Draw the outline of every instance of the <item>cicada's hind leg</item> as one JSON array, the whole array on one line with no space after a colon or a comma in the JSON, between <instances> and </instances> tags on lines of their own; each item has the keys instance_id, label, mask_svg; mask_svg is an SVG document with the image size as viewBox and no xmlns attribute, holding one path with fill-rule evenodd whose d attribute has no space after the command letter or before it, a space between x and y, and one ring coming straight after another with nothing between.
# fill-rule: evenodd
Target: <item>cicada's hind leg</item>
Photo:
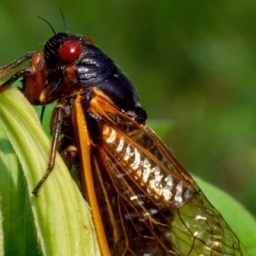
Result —
<instances>
[{"instance_id":1,"label":"cicada's hind leg","mask_svg":"<svg viewBox=\"0 0 256 256\"><path fill-rule=\"evenodd\" d=\"M58 105L57 105L53 113L52 120L52 141L50 153L50 156L46 173L44 175L33 190L32 193L37 196L39 190L44 182L52 171L55 164L55 161L58 148L60 134L62 133L63 121L64 121L65 111L64 107L60 104Z\"/></svg>"}]
</instances>

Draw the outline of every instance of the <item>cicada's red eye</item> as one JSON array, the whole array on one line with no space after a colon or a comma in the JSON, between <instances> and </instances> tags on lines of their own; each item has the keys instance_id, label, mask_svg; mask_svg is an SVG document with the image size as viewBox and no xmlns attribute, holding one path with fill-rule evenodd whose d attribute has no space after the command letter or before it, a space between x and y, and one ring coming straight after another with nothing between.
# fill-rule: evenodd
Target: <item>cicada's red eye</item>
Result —
<instances>
[{"instance_id":1,"label":"cicada's red eye","mask_svg":"<svg viewBox=\"0 0 256 256\"><path fill-rule=\"evenodd\" d=\"M82 48L81 44L77 41L73 40L68 40L70 41L65 42L61 47L59 51L59 56L61 60L65 63L71 62L72 61L76 59L80 54L82 50Z\"/></svg>"}]
</instances>

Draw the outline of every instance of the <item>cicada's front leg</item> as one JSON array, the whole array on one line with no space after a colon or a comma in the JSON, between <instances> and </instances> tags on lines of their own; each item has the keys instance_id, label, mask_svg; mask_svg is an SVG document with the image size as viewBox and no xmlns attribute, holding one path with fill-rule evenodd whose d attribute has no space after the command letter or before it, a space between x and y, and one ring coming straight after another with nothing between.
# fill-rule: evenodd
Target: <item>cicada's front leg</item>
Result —
<instances>
[{"instance_id":1,"label":"cicada's front leg","mask_svg":"<svg viewBox=\"0 0 256 256\"><path fill-rule=\"evenodd\" d=\"M21 90L30 103L34 105L41 105L42 103L40 99L40 97L44 88L47 78L47 70L43 53L36 53L32 55L31 60L31 64L29 68L31 73L24 75L23 86Z\"/></svg>"},{"instance_id":2,"label":"cicada's front leg","mask_svg":"<svg viewBox=\"0 0 256 256\"><path fill-rule=\"evenodd\" d=\"M21 89L24 95L32 105L42 104L40 100L40 96L43 90L46 80L47 75L45 62L43 53L29 52L18 59L7 65L1 68L0 69L0 77L4 76L13 70L17 67L21 65L26 61L30 59L30 65L26 67L19 70L0 86L0 93L6 89L10 86L16 81L20 78L23 78L23 85Z\"/></svg>"}]
</instances>

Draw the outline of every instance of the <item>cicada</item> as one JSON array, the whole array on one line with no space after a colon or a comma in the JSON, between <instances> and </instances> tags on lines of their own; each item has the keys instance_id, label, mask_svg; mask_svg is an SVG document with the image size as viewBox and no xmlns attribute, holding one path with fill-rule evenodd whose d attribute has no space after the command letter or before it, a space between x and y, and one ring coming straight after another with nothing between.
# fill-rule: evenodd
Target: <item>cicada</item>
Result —
<instances>
[{"instance_id":1,"label":"cicada","mask_svg":"<svg viewBox=\"0 0 256 256\"><path fill-rule=\"evenodd\" d=\"M172 152L151 128L146 124L147 118L146 112L141 106L136 92L133 85L112 60L95 45L91 39L83 36L72 35L66 32L56 33L44 44L44 53L30 52L0 69L0 76L4 76L25 62L30 61L27 67L21 68L5 82L0 86L0 93L22 77L22 84L21 91L31 104L44 106L55 101L57 102L52 115L51 125L52 141L51 150L47 171L32 192L37 195L41 186L54 167L56 152L60 151L69 167L78 166L84 196L90 205L96 232L102 255L184 255L188 256L209 255L247 255L244 247L220 214L207 199L197 184L190 175L175 158Z\"/></svg>"}]
</instances>

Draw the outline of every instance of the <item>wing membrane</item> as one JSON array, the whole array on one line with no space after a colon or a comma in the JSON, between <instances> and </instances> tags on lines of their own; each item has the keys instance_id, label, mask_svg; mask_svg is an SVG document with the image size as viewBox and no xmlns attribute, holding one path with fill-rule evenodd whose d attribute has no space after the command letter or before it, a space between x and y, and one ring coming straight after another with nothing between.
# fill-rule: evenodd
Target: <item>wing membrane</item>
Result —
<instances>
[{"instance_id":1,"label":"wing membrane","mask_svg":"<svg viewBox=\"0 0 256 256\"><path fill-rule=\"evenodd\" d=\"M102 203L101 211L110 248L113 248L113 255L186 255L194 256L203 255L246 255L242 245L218 212L209 202L191 176L185 171L159 137L146 125L139 125L131 118L120 111L98 95L90 102L89 112L99 117L99 141L92 151L95 173L97 199ZM113 240L113 232L115 235Z\"/></svg>"}]
</instances>

